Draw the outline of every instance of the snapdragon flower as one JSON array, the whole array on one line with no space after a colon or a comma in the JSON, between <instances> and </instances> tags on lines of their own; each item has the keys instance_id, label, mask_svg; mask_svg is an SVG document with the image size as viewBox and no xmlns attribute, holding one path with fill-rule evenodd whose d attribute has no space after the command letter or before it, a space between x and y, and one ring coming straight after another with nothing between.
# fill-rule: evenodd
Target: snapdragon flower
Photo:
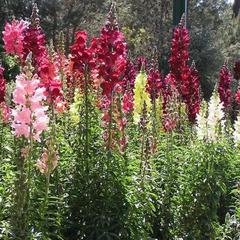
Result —
<instances>
[{"instance_id":1,"label":"snapdragon flower","mask_svg":"<svg viewBox=\"0 0 240 240\"><path fill-rule=\"evenodd\" d=\"M240 146L240 113L237 117L237 119L234 124L234 129L233 136L234 142L236 146Z\"/></svg>"},{"instance_id":2,"label":"snapdragon flower","mask_svg":"<svg viewBox=\"0 0 240 240\"><path fill-rule=\"evenodd\" d=\"M142 70L137 76L135 81L134 92L134 122L139 124L141 116L144 106L144 102L146 105L146 111L149 113L151 109L152 105L151 103L151 99L149 94L146 90L147 80L147 74Z\"/></svg>"},{"instance_id":3,"label":"snapdragon flower","mask_svg":"<svg viewBox=\"0 0 240 240\"><path fill-rule=\"evenodd\" d=\"M4 68L0 66L0 113L1 119L4 123L8 123L10 118L10 109L8 105L7 105L5 101L6 89L6 81L4 77Z\"/></svg>"},{"instance_id":4,"label":"snapdragon flower","mask_svg":"<svg viewBox=\"0 0 240 240\"><path fill-rule=\"evenodd\" d=\"M231 72L229 70L226 65L223 65L220 71L219 81L218 92L220 96L221 102L223 102L224 107L227 108L231 106L232 98L232 89L231 91L232 76Z\"/></svg>"},{"instance_id":5,"label":"snapdragon flower","mask_svg":"<svg viewBox=\"0 0 240 240\"><path fill-rule=\"evenodd\" d=\"M94 70L95 70L98 79L102 79L101 80L100 86L102 90L102 95L112 102L113 93L117 91L121 91L124 90L118 86L124 85L124 77L127 65L127 46L124 35L119 29L115 13L115 5L113 4L108 15L106 22L102 30L99 38L94 38L91 43L91 48L94 52L96 65Z\"/></svg>"},{"instance_id":6,"label":"snapdragon flower","mask_svg":"<svg viewBox=\"0 0 240 240\"><path fill-rule=\"evenodd\" d=\"M176 87L174 75L170 73L165 78L163 84L163 100L162 104L163 116L162 122L164 130L167 132L172 132L176 127L179 120L178 114L179 108L179 94Z\"/></svg>"},{"instance_id":7,"label":"snapdragon flower","mask_svg":"<svg viewBox=\"0 0 240 240\"><path fill-rule=\"evenodd\" d=\"M41 158L37 160L36 166L39 171L43 174L47 175L51 174L58 165L59 157L55 149L55 148L52 143L47 143L48 147L48 149L44 149L43 154L42 152Z\"/></svg>"},{"instance_id":8,"label":"snapdragon flower","mask_svg":"<svg viewBox=\"0 0 240 240\"><path fill-rule=\"evenodd\" d=\"M196 128L197 138L200 140L204 140L206 139L208 134L207 121L207 112L208 105L206 101L202 101L201 107L199 112L196 117L196 123L197 121Z\"/></svg>"},{"instance_id":9,"label":"snapdragon flower","mask_svg":"<svg viewBox=\"0 0 240 240\"><path fill-rule=\"evenodd\" d=\"M223 134L225 126L225 115L223 110L224 108L223 104L220 100L219 94L215 91L214 92L208 104L208 108L204 103L201 109L199 114L197 116L197 127L196 127L198 139L200 140L204 140L204 139L211 142L216 142L218 141L220 136Z\"/></svg>"},{"instance_id":10,"label":"snapdragon flower","mask_svg":"<svg viewBox=\"0 0 240 240\"><path fill-rule=\"evenodd\" d=\"M195 123L197 114L199 113L201 103L200 94L200 79L199 74L197 70L194 61L192 65L189 69L189 79L188 94L185 99L185 102L187 110L188 118L191 123Z\"/></svg>"},{"instance_id":11,"label":"snapdragon flower","mask_svg":"<svg viewBox=\"0 0 240 240\"><path fill-rule=\"evenodd\" d=\"M32 138L34 140L40 141L40 136L43 131L48 129L49 118L46 114L48 107L43 106L43 102L46 98L44 94L45 88L39 86L40 81L37 76L38 75L33 75L29 72L25 73L22 73L16 77L16 87L13 93L13 101L15 104L15 109L12 110L12 114L13 118L12 127L14 130L14 134L18 137L23 136L28 139Z\"/></svg>"},{"instance_id":12,"label":"snapdragon flower","mask_svg":"<svg viewBox=\"0 0 240 240\"><path fill-rule=\"evenodd\" d=\"M28 22L22 20L18 21L14 19L11 23L7 23L5 26L3 33L4 48L6 52L6 53L16 55L21 58L23 57L23 47L24 41L23 43L24 37L24 33L29 24Z\"/></svg>"},{"instance_id":13,"label":"snapdragon flower","mask_svg":"<svg viewBox=\"0 0 240 240\"><path fill-rule=\"evenodd\" d=\"M184 26L183 20L183 18L177 27L176 27L174 31L173 36L171 47L171 55L169 61L170 69L172 74L173 74L175 79L175 83L180 95L185 99L186 96L188 96L189 82L189 78L188 76L189 72L189 68L187 64L187 63L189 59L189 52L190 38L188 29Z\"/></svg>"},{"instance_id":14,"label":"snapdragon flower","mask_svg":"<svg viewBox=\"0 0 240 240\"><path fill-rule=\"evenodd\" d=\"M80 116L79 111L80 111L80 107L83 101L83 98L81 94L79 89L77 87L75 90L74 101L70 106L70 111L69 109L71 120L72 118L73 123L78 124L80 120Z\"/></svg>"},{"instance_id":15,"label":"snapdragon flower","mask_svg":"<svg viewBox=\"0 0 240 240\"><path fill-rule=\"evenodd\" d=\"M208 139L213 142L216 142L218 139L221 133L223 133L224 126L225 122L224 117L224 113L223 108L224 110L223 102L220 101L220 98L218 93L214 92L210 100L208 110L208 120L207 118L208 124Z\"/></svg>"}]
</instances>

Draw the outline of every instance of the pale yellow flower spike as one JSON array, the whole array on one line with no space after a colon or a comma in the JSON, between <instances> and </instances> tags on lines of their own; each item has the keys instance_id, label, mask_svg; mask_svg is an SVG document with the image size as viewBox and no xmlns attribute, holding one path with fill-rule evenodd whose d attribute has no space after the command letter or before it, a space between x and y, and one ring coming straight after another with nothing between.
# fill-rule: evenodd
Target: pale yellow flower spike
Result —
<instances>
[{"instance_id":1,"label":"pale yellow flower spike","mask_svg":"<svg viewBox=\"0 0 240 240\"><path fill-rule=\"evenodd\" d=\"M141 115L143 110L144 104L145 101L147 110L148 114L150 112L152 107L151 100L149 95L146 91L147 79L147 74L143 71L141 71L137 76L135 81L134 90L134 121L137 125L139 123Z\"/></svg>"},{"instance_id":2,"label":"pale yellow flower spike","mask_svg":"<svg viewBox=\"0 0 240 240\"><path fill-rule=\"evenodd\" d=\"M74 98L74 102L71 104L70 109L70 116L72 120L73 123L78 124L80 120L79 112L81 104L82 104L83 100L82 96L79 90L77 88L75 91Z\"/></svg>"}]
</instances>

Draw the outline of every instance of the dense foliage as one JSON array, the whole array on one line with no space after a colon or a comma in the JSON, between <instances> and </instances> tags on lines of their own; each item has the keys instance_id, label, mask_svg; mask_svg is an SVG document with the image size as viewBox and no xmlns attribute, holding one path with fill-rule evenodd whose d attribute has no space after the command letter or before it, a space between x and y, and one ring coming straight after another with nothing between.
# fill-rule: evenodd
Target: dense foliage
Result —
<instances>
[{"instance_id":1,"label":"dense foliage","mask_svg":"<svg viewBox=\"0 0 240 240\"><path fill-rule=\"evenodd\" d=\"M15 18L5 24L3 31L3 61L6 68L0 67L0 110L1 115L0 136L0 239L129 239L239 239L240 225L240 193L239 189L240 173L240 88L234 85L240 77L240 63L236 61L233 74L226 63L220 68L218 81L208 103L201 98L200 75L194 62L190 63L191 48L190 33L181 21L174 31L168 60L164 61L167 66L161 71L158 67L158 49L153 52L151 61L144 57L129 57L132 43L136 48L135 54L138 55L138 40L130 41L130 50L117 22L115 4L112 5L103 27L97 37L92 37L84 31L73 31L75 36L72 44L65 44L63 32L58 38L54 36L49 44L40 23L37 5L34 3L31 16L28 20L19 20ZM138 27L137 23L130 28L121 27L125 33L131 35ZM140 30L141 39L146 34L145 30ZM135 10L134 14L139 14L143 6ZM159 43L166 45L164 36ZM74 11L74 4L68 7ZM138 21L145 21L145 16ZM154 34L160 33L155 29ZM201 7L198 3L195 8ZM168 25L162 25L163 29Z\"/></svg>"}]
</instances>

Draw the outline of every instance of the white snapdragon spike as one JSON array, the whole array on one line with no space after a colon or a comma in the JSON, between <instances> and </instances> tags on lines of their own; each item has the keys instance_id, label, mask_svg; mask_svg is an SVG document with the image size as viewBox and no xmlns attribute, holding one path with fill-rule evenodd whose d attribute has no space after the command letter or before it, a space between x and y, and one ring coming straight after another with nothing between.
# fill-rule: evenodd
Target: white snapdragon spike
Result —
<instances>
[{"instance_id":1,"label":"white snapdragon spike","mask_svg":"<svg viewBox=\"0 0 240 240\"><path fill-rule=\"evenodd\" d=\"M240 114L239 114L236 121L235 120L234 127L234 131L233 136L234 142L236 146L240 146Z\"/></svg>"},{"instance_id":2,"label":"white snapdragon spike","mask_svg":"<svg viewBox=\"0 0 240 240\"><path fill-rule=\"evenodd\" d=\"M201 109L198 115L197 116L197 128L196 126L197 138L200 140L207 140L213 142L217 142L220 135L222 134L225 127L224 113L223 108L224 108L223 104L220 100L220 98L216 91L215 90L208 104L207 103L203 101Z\"/></svg>"},{"instance_id":3,"label":"white snapdragon spike","mask_svg":"<svg viewBox=\"0 0 240 240\"><path fill-rule=\"evenodd\" d=\"M219 134L220 136L223 132L224 127L225 123L224 116L224 110L223 112L224 107L222 101L221 103L219 95L215 92L214 92L211 98L209 103L208 114L207 122L208 128L208 140L215 142L218 140Z\"/></svg>"},{"instance_id":4,"label":"white snapdragon spike","mask_svg":"<svg viewBox=\"0 0 240 240\"><path fill-rule=\"evenodd\" d=\"M203 140L207 138L207 120L206 116L207 112L207 104L204 100L202 103L202 105L200 111L197 115L197 123L196 127L197 137L199 140Z\"/></svg>"}]
</instances>

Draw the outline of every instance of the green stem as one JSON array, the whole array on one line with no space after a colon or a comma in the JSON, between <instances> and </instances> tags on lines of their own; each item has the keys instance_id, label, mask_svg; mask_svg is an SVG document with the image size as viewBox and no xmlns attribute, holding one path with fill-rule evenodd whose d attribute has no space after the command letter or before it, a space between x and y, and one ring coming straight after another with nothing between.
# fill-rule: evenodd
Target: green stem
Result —
<instances>
[{"instance_id":1,"label":"green stem","mask_svg":"<svg viewBox=\"0 0 240 240\"><path fill-rule=\"evenodd\" d=\"M145 139L145 132L143 129L142 133L142 137L141 152L141 156L140 160L141 158L140 162L141 160L140 165L140 173L142 177L142 171L144 160L144 153Z\"/></svg>"},{"instance_id":2,"label":"green stem","mask_svg":"<svg viewBox=\"0 0 240 240\"><path fill-rule=\"evenodd\" d=\"M157 125L157 121L156 106L156 98L154 93L153 102L153 126L152 130L153 138L153 144L156 145L157 139L157 138L156 134L158 129ZM155 146L154 147L155 149Z\"/></svg>"},{"instance_id":3,"label":"green stem","mask_svg":"<svg viewBox=\"0 0 240 240\"><path fill-rule=\"evenodd\" d=\"M85 79L84 86L84 96L85 114L85 145L84 149L86 165L86 170L88 174L89 172L89 138L89 105L88 96L89 88L88 84L89 80L89 76L87 68L85 70L85 76L84 81Z\"/></svg>"},{"instance_id":4,"label":"green stem","mask_svg":"<svg viewBox=\"0 0 240 240\"><path fill-rule=\"evenodd\" d=\"M113 118L112 113L113 107L112 105L113 97L112 95L111 100L109 111L109 118L110 116L108 127L108 136L107 151L108 164L110 164L111 155L112 155L111 151L112 139L112 119L113 121L112 116ZM113 96L113 93L112 94Z\"/></svg>"},{"instance_id":5,"label":"green stem","mask_svg":"<svg viewBox=\"0 0 240 240\"><path fill-rule=\"evenodd\" d=\"M27 202L28 193L27 192L28 186L27 177L27 173L25 170L25 164L24 159L21 158L17 153L17 142L15 136L14 138L14 156L13 156L16 163L17 171L16 179L15 184L15 192L16 190L15 201L14 210L15 214L13 216L12 221L13 231L16 236L16 239L26 239L27 235L27 219L28 219L26 210L28 209Z\"/></svg>"},{"instance_id":6,"label":"green stem","mask_svg":"<svg viewBox=\"0 0 240 240\"><path fill-rule=\"evenodd\" d=\"M32 152L33 146L33 127L31 123L30 128L30 139L28 152L27 159L27 168L28 166L27 175L27 200L26 205L27 203L27 210L26 208L27 214L28 217L29 212L30 201L31 197L31 192L32 176L32 156L33 150Z\"/></svg>"},{"instance_id":7,"label":"green stem","mask_svg":"<svg viewBox=\"0 0 240 240\"><path fill-rule=\"evenodd\" d=\"M51 102L51 113L52 117L51 132L51 139L53 140L50 140L54 143L57 143L56 134L56 127L55 127L57 123L56 122L56 115L54 109L54 104L52 100ZM55 170L56 180L57 192L59 195L59 179L58 168L56 168Z\"/></svg>"},{"instance_id":8,"label":"green stem","mask_svg":"<svg viewBox=\"0 0 240 240\"><path fill-rule=\"evenodd\" d=\"M1 131L0 135L1 133L0 138L0 156L2 160L3 158L3 134L4 126L2 122L1 125Z\"/></svg>"},{"instance_id":9,"label":"green stem","mask_svg":"<svg viewBox=\"0 0 240 240\"><path fill-rule=\"evenodd\" d=\"M50 177L50 172L48 172L46 178L45 194L44 200L44 204L43 215L42 214L43 218L44 220L45 218L45 225L43 227L44 237L47 237L47 233L48 219L48 214L47 216L48 208L48 199L49 193Z\"/></svg>"}]
</instances>

